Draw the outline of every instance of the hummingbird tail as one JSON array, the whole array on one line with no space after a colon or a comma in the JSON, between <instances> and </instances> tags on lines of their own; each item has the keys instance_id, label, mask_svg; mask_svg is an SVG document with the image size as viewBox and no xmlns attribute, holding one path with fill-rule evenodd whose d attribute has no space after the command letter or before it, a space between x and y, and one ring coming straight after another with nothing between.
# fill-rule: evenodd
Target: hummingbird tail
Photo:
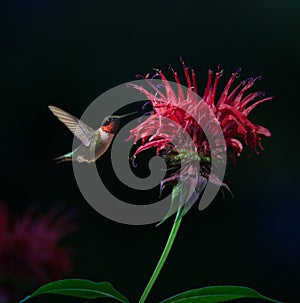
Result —
<instances>
[{"instance_id":1,"label":"hummingbird tail","mask_svg":"<svg viewBox=\"0 0 300 303\"><path fill-rule=\"evenodd\" d=\"M72 161L72 156L66 155L64 155L53 159L52 162L53 160L54 164L57 164L62 163L68 161Z\"/></svg>"}]
</instances>

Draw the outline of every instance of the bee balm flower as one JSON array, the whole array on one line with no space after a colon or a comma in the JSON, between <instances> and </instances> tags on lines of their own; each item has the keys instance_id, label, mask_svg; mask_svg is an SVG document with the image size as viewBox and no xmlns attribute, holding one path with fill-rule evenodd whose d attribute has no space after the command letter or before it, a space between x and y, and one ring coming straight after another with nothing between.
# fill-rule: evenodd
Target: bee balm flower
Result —
<instances>
[{"instance_id":1,"label":"bee balm flower","mask_svg":"<svg viewBox=\"0 0 300 303\"><path fill-rule=\"evenodd\" d=\"M198 95L196 73L183 64L183 68L187 87L187 91L183 92L178 74L171 68L178 90L174 90L162 72L157 70L155 76L162 80L162 85L156 86L150 80L146 79L154 92L136 84L131 84L134 88L144 94L151 102L154 112L142 123L130 131L130 139L134 138L135 143L141 139L141 145L134 154L134 158L143 151L150 148L155 148L157 154L166 159L170 166L171 175L161 182L161 188L168 184L175 184L179 179L181 171L180 161L189 161L189 153L175 148L172 144L172 136L166 134L166 129L170 130L170 123L166 122L171 120L186 131L192 140L195 147L200 169L200 177L194 184L196 191L201 192L205 186L210 172L212 150L204 131L199 125L205 126L212 135L214 131L214 124L218 124L223 133L226 145L226 153L234 163L237 157L242 153L245 145L258 154L258 149L263 149L260 138L272 136L270 131L264 127L250 121L249 114L255 107L273 97L264 97L264 92L249 92L249 90L260 77L243 80L233 88L233 83L239 75L239 70L232 75L218 98L216 97L219 80L223 72L219 71L214 74L209 69L207 84L201 99ZM214 117L207 117L203 106L208 106ZM173 128L174 136L176 133L176 127ZM216 183L223 183L215 178ZM187 113L194 113L192 117ZM210 181L215 179L210 177Z\"/></svg>"}]
</instances>

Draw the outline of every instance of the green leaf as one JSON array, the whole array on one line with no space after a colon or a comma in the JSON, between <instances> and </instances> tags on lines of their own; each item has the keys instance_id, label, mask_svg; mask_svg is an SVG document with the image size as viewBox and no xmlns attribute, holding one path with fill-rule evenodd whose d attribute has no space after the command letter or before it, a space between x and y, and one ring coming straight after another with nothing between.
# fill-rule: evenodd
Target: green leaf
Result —
<instances>
[{"instance_id":1,"label":"green leaf","mask_svg":"<svg viewBox=\"0 0 300 303\"><path fill-rule=\"evenodd\" d=\"M178 209L183 205L180 205L180 199L181 187L182 187L180 183L176 184L178 185L173 186L172 194L171 203L168 213L166 215L156 226L157 227L164 223L168 218L178 211Z\"/></svg>"},{"instance_id":2,"label":"green leaf","mask_svg":"<svg viewBox=\"0 0 300 303\"><path fill-rule=\"evenodd\" d=\"M223 302L231 300L238 299L249 298L262 299L273 302L280 303L280 302L267 297L260 294L256 291L250 288L238 286L211 286L209 287L205 287L188 291L174 296L164 300L159 303L214 303Z\"/></svg>"},{"instance_id":3,"label":"green leaf","mask_svg":"<svg viewBox=\"0 0 300 303\"><path fill-rule=\"evenodd\" d=\"M18 303L22 303L34 297L44 294L54 294L65 295L75 297L88 299L107 298L112 298L120 302L124 303L128 303L128 300L109 283L107 282L102 282L98 283L87 280L77 279L65 279L67 280L62 280L51 282L42 286L30 295L23 299Z\"/></svg>"}]
</instances>

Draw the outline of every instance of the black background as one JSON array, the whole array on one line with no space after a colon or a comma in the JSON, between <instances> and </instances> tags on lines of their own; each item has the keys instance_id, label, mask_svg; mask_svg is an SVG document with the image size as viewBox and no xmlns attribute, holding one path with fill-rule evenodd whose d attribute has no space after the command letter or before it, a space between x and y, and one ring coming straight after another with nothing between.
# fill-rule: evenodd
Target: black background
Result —
<instances>
[{"instance_id":1,"label":"black background","mask_svg":"<svg viewBox=\"0 0 300 303\"><path fill-rule=\"evenodd\" d=\"M71 164L53 165L50 159L70 150L73 136L52 115L46 107L50 104L56 105L80 117L84 110L98 95L119 84L133 80L136 74L146 74L156 67L167 71L170 62L180 72L180 55L197 72L200 89L204 87L208 68L216 69L219 63L225 72L220 87L238 67L243 67L242 78L263 75L262 80L256 83L256 88L274 96L274 100L258 107L251 115L252 120L269 128L273 138L262 141L267 151L247 159L247 151L235 165L228 166L225 180L233 192L235 198L219 195L209 207L200 213L196 207L186 216L170 256L149 298L149 302L155 302L180 291L208 285L231 284L253 287L264 294L286 302L299 302L299 211L298 174L299 148L299 6L298 1L188 1L108 1L2 1L1 36L1 69L0 198L20 212L33 202L45 210L60 203L79 210L78 221L80 229L65 242L73 249L74 270L71 276L110 281L133 302L137 301L151 274L161 252L172 224L172 219L161 226L128 226L113 222L95 212L83 198L75 182ZM105 154L98 163L104 173L109 154Z\"/></svg>"}]
</instances>

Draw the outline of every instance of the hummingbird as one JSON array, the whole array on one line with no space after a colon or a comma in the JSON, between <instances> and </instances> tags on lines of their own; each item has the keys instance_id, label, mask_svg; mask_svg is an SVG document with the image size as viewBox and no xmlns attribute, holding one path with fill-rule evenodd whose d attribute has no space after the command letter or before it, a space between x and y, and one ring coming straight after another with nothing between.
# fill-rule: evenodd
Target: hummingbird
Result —
<instances>
[{"instance_id":1,"label":"hummingbird","mask_svg":"<svg viewBox=\"0 0 300 303\"><path fill-rule=\"evenodd\" d=\"M100 128L95 130L87 125L76 117L57 107L53 106L47 106L51 111L61 122L65 124L70 131L82 142L79 146L69 153L56 158L53 160L55 163L59 163L68 161L85 162L91 163L94 162L106 152L110 145L118 129L121 119L128 116L135 114L136 112L131 113L119 116L115 115L105 117L101 124Z\"/></svg>"}]
</instances>

